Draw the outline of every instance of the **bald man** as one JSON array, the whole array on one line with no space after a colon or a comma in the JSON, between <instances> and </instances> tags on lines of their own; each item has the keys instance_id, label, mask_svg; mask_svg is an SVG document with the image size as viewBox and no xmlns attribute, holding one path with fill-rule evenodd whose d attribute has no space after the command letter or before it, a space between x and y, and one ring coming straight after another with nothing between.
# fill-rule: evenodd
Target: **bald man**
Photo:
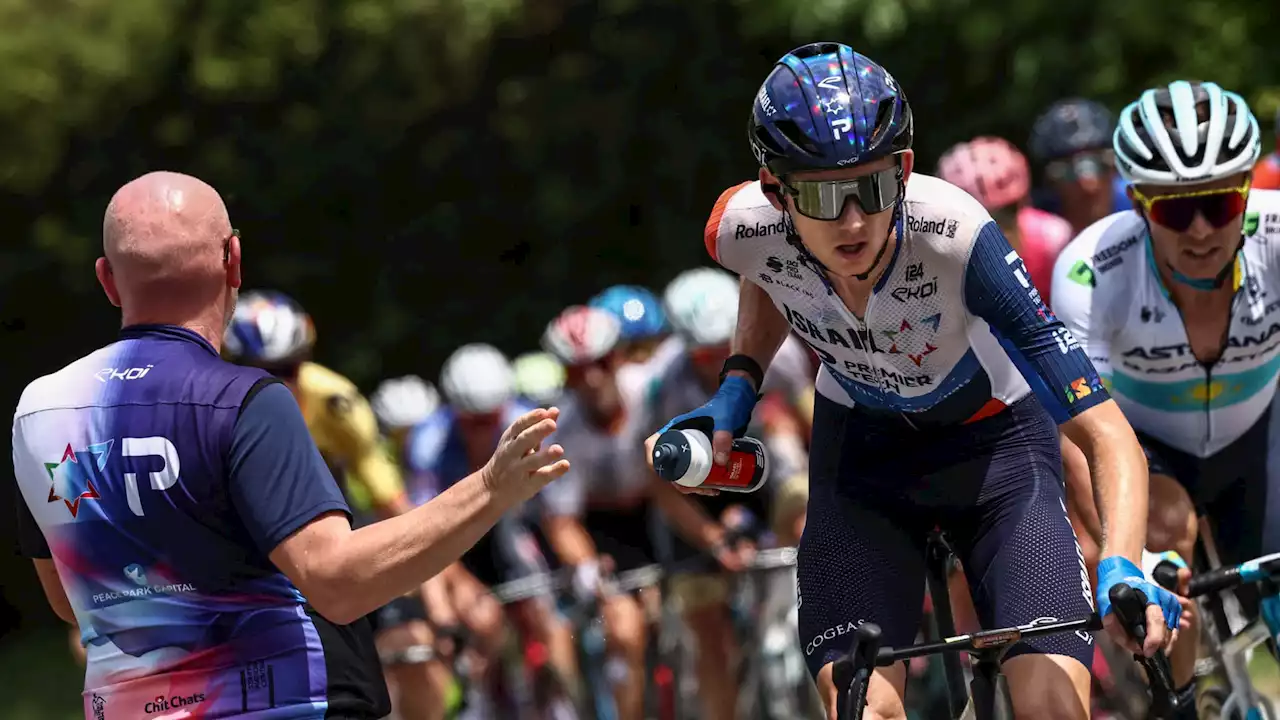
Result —
<instances>
[{"instance_id":1,"label":"bald man","mask_svg":"<svg viewBox=\"0 0 1280 720\"><path fill-rule=\"evenodd\" d=\"M533 411L512 424L486 466L433 501L399 517L352 531L348 507L310 437L293 396L265 371L225 363L217 354L241 284L241 246L219 194L195 177L152 172L120 188L107 207L97 276L109 300L121 309L124 326L117 341L26 387L14 416L13 459L20 495L18 526L23 553L32 558L49 602L62 619L78 625L88 654L84 695L85 717L100 720L187 712L196 717L381 719L391 710L365 615L452 564L504 514L569 468L558 445L540 446L555 427L556 409Z\"/></svg>"}]
</instances>

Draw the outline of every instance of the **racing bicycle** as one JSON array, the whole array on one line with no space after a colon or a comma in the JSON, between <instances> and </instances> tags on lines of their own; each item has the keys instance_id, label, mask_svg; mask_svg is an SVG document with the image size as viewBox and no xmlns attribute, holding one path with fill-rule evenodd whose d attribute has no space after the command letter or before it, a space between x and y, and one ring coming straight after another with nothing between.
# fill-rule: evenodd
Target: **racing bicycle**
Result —
<instances>
[{"instance_id":1,"label":"racing bicycle","mask_svg":"<svg viewBox=\"0 0 1280 720\"><path fill-rule=\"evenodd\" d=\"M1221 593L1249 584L1257 584L1265 597L1276 594L1280 576L1280 553L1260 557L1235 565L1214 569L1191 577L1187 597L1200 600L1203 605L1210 606L1210 612L1202 613L1214 630L1204 634L1209 652L1207 668L1197 667L1197 676L1203 677L1222 672L1227 685L1206 688L1197 699L1197 709L1201 718L1239 718L1243 720L1276 720L1280 717L1273 702L1254 688L1248 670L1249 661L1254 649L1273 640L1273 634L1263 616L1255 618L1238 631L1233 632L1221 608ZM1152 578L1171 591L1176 587L1177 564L1163 559L1152 571Z\"/></svg>"},{"instance_id":2,"label":"racing bicycle","mask_svg":"<svg viewBox=\"0 0 1280 720\"><path fill-rule=\"evenodd\" d=\"M952 717L976 720L995 720L1013 717L999 662L1007 650L1020 641L1042 636L1079 631L1092 632L1102 629L1101 620L1095 613L1086 618L1064 621L1038 621L1019 626L955 635L949 610L950 600L945 579L952 557L942 532L934 531L929 540L930 549L926 554L927 579L935 610L935 620L941 640L899 648L882 645L880 628L873 623L864 623L855 629L849 653L835 662L832 675L839 694L837 713L840 720L862 720L870 678L876 667L888 667L913 658L940 654L953 658L945 673L951 699ZM1146 671L1151 689L1151 715L1156 718L1170 718L1179 705L1173 689L1167 658L1160 650L1152 658L1136 657ZM1114 611L1131 636L1141 642L1145 637L1145 595L1126 585L1116 585L1110 595ZM965 696L958 653L970 654L972 671L967 702L959 702Z\"/></svg>"}]
</instances>

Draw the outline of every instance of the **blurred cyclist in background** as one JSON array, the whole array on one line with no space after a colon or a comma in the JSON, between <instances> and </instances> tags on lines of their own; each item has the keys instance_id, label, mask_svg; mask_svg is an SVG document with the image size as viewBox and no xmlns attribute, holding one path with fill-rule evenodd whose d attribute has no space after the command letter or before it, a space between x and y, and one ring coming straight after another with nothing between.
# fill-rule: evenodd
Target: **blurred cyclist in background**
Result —
<instances>
[{"instance_id":1,"label":"blurred cyclist in background","mask_svg":"<svg viewBox=\"0 0 1280 720\"><path fill-rule=\"evenodd\" d=\"M421 596L405 596L381 608L374 616L376 624L382 629L383 663L390 668L401 668L423 663L429 680L430 693L415 693L411 687L396 694L409 694L397 703L397 712L405 720L444 717L461 703L460 693L450 663L455 638L438 637L426 623L427 617L449 616L447 588L444 579L439 575L424 583ZM439 393L432 384L414 374L383 381L371 396L371 405L393 457L402 460L410 430L435 412L440 403ZM430 612L431 607L446 607L444 611ZM435 639L444 651L437 651ZM412 670L400 670L401 675Z\"/></svg>"},{"instance_id":2,"label":"blurred cyclist in background","mask_svg":"<svg viewBox=\"0 0 1280 720\"><path fill-rule=\"evenodd\" d=\"M706 403L717 391L721 367L728 356L738 313L739 281L732 274L714 268L697 268L678 275L664 292L664 299L682 350L666 363L650 363L645 396L646 426L655 430L668 418ZM762 394L777 403L767 412L762 405L751 432L769 445L770 477L765 488L750 494L725 493L715 497L697 496L696 502L721 523L753 539L763 535L763 523L775 508L771 496L786 497L789 517L772 519L789 541L798 541L795 525L803 519L807 497L807 440L791 401L812 386L813 372L806 353L789 338L765 378ZM728 605L730 587L729 578L720 572L676 574L668 587L697 641L697 674L704 719L734 718L738 687L735 657L738 649ZM725 570L740 570L752 546L739 547L713 546L714 557ZM697 550L675 538L672 560L681 563L699 555Z\"/></svg>"},{"instance_id":3,"label":"blurred cyclist in background","mask_svg":"<svg viewBox=\"0 0 1280 720\"><path fill-rule=\"evenodd\" d=\"M938 176L964 190L983 205L1004 233L1010 244L1023 260L1034 284L1048 304L1050 296L1050 288L1055 258L1073 237L1071 224L1059 216L1032 207L1029 200L1031 181L1029 165L1024 155L1008 141L995 137L980 137L953 146L939 159Z\"/></svg>"},{"instance_id":4,"label":"blurred cyclist in background","mask_svg":"<svg viewBox=\"0 0 1280 720\"><path fill-rule=\"evenodd\" d=\"M395 516L410 509L399 471L380 443L376 419L367 401L348 379L310 360L316 338L312 319L295 301L280 292L254 291L242 293L223 343L223 356L240 364L263 368L280 378L294 394L316 444L349 501L355 528L381 517ZM396 688L395 705L405 720L442 717L448 676L424 659L385 665L389 682ZM375 639L379 653L384 656L400 654L415 646L429 646L432 641L417 594L402 596L373 614ZM405 629L392 632L377 623L380 616L391 613L417 620Z\"/></svg>"},{"instance_id":5,"label":"blurred cyclist in background","mask_svg":"<svg viewBox=\"0 0 1280 720\"><path fill-rule=\"evenodd\" d=\"M735 499L760 518L767 520L780 545L797 544L807 502L808 441L813 409L815 368L804 344L788 334L766 375L750 432L767 444L771 476L763 490L744 496L698 497L718 517ZM671 416L706 403L719 387L719 372L729 352L738 312L739 280L731 274L718 268L701 267L681 273L664 289L664 301L678 338L678 350L665 365L649 364L646 403L654 415L655 429Z\"/></svg>"},{"instance_id":6,"label":"blurred cyclist in background","mask_svg":"<svg viewBox=\"0 0 1280 720\"><path fill-rule=\"evenodd\" d=\"M615 285L604 290L589 301L588 306L606 310L614 315L620 322L620 339L618 351L627 361L642 362L650 358L671 332L662 304L652 292L645 288L632 285Z\"/></svg>"},{"instance_id":7,"label":"blurred cyclist in background","mask_svg":"<svg viewBox=\"0 0 1280 720\"><path fill-rule=\"evenodd\" d=\"M1077 234L1094 222L1112 213L1132 208L1123 181L1116 173L1114 154L1111 148L1111 136L1115 126L1114 117L1106 108L1097 102L1077 98L1061 100L1050 107L1034 124L1029 143L1030 154L1042 166L1048 187L1040 206L1065 218Z\"/></svg>"},{"instance_id":8,"label":"blurred cyclist in background","mask_svg":"<svg viewBox=\"0 0 1280 720\"><path fill-rule=\"evenodd\" d=\"M565 367L555 356L543 351L531 351L518 356L512 363L516 391L519 396L531 405L548 407L556 403L563 392L565 380Z\"/></svg>"},{"instance_id":9,"label":"blurred cyclist in background","mask_svg":"<svg viewBox=\"0 0 1280 720\"><path fill-rule=\"evenodd\" d=\"M1277 149L1260 160L1255 167L1253 172L1252 187L1256 189L1280 189L1280 109L1277 109L1274 126L1277 142Z\"/></svg>"},{"instance_id":10,"label":"blurred cyclist in background","mask_svg":"<svg viewBox=\"0 0 1280 720\"><path fill-rule=\"evenodd\" d=\"M492 346L477 343L461 346L444 362L439 383L447 402L409 432L405 454L411 500L418 505L426 503L484 464L493 451L504 428L531 408L516 398L513 369L504 355ZM472 677L477 681L468 703L478 717L498 717L507 713L490 706L491 698L486 692L499 668L496 661L505 639L504 610L486 588L548 571L538 540L524 517L524 507L509 513L456 563L448 567L428 586L428 612L441 633L459 637L459 625L467 629L478 658ZM510 604L505 610L528 649L536 646L567 682L576 676L574 647L566 626L555 617L550 595Z\"/></svg>"},{"instance_id":11,"label":"blurred cyclist in background","mask_svg":"<svg viewBox=\"0 0 1280 720\"><path fill-rule=\"evenodd\" d=\"M546 538L560 561L573 573L573 591L580 602L600 601L608 658L603 672L611 684L619 720L642 719L648 625L642 603L636 595L612 593L600 578L655 564L659 557L651 530L652 510L657 507L676 530L702 548L722 547L724 530L684 496L654 476L643 458L643 441L653 428L645 422L638 382L620 382L620 371L640 372L640 366L627 362L619 350L621 324L613 314L597 308L576 305L565 310L546 327L542 345L566 364L567 380L557 429L551 442L559 443L575 459L569 474L540 493Z\"/></svg>"},{"instance_id":12,"label":"blurred cyclist in background","mask_svg":"<svg viewBox=\"0 0 1280 720\"><path fill-rule=\"evenodd\" d=\"M439 407L440 401L438 390L431 384L415 374L384 380L373 393L370 400L373 411L385 437L391 442L396 457L401 456L409 430L423 421Z\"/></svg>"}]
</instances>

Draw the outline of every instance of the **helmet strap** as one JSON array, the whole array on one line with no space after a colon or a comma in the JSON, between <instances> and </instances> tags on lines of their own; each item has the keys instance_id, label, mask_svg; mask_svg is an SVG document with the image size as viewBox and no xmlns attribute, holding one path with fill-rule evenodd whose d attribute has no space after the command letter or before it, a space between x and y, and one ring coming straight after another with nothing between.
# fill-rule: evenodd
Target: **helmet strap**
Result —
<instances>
[{"instance_id":1,"label":"helmet strap","mask_svg":"<svg viewBox=\"0 0 1280 720\"><path fill-rule=\"evenodd\" d=\"M866 281L878 267L882 261L894 232L901 223L903 214L903 201L905 197L905 182L903 178L903 171L900 158L897 175L898 187L898 197L894 204L894 210L889 229L885 240L873 261L872 265L863 273L853 275L858 281ZM903 237L899 232L899 242Z\"/></svg>"}]
</instances>

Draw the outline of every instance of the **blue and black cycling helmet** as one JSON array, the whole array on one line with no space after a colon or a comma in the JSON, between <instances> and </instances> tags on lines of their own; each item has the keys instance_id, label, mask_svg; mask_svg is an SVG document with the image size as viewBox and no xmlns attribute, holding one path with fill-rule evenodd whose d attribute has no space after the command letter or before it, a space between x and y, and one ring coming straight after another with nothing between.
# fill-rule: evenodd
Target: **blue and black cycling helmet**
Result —
<instances>
[{"instance_id":1,"label":"blue and black cycling helmet","mask_svg":"<svg viewBox=\"0 0 1280 720\"><path fill-rule=\"evenodd\" d=\"M288 369L309 358L315 342L315 331L311 317L291 298L277 291L251 291L240 294L232 320L223 338L223 353L226 358L240 364L269 369Z\"/></svg>"},{"instance_id":2,"label":"blue and black cycling helmet","mask_svg":"<svg viewBox=\"0 0 1280 720\"><path fill-rule=\"evenodd\" d=\"M588 306L606 310L616 316L621 323L621 338L626 341L650 339L661 336L669 331L669 326L660 300L648 289L632 285L618 285L607 288L589 301Z\"/></svg>"},{"instance_id":3,"label":"blue and black cycling helmet","mask_svg":"<svg viewBox=\"0 0 1280 720\"><path fill-rule=\"evenodd\" d=\"M1114 115L1101 104L1090 100L1073 98L1057 101L1034 122L1029 142L1029 153L1040 162L1047 162L1068 157L1079 152L1110 149L1115 125Z\"/></svg>"},{"instance_id":4,"label":"blue and black cycling helmet","mask_svg":"<svg viewBox=\"0 0 1280 720\"><path fill-rule=\"evenodd\" d=\"M822 42L800 46L781 58L762 84L754 100L749 125L749 139L758 162L779 177L794 171L831 169L869 162L911 148L913 139L913 121L909 103L894 79L883 67L842 43Z\"/></svg>"}]
</instances>

